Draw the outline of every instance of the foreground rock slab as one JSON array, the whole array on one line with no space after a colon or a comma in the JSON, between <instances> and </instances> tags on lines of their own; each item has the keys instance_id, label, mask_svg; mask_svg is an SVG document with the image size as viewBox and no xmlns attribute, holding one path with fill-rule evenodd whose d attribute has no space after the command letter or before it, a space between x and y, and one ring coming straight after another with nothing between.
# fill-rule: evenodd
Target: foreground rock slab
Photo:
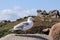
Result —
<instances>
[{"instance_id":1,"label":"foreground rock slab","mask_svg":"<svg viewBox=\"0 0 60 40\"><path fill-rule=\"evenodd\" d=\"M8 34L7 36L0 38L0 40L49 40L49 39L48 35L40 34Z\"/></svg>"}]
</instances>

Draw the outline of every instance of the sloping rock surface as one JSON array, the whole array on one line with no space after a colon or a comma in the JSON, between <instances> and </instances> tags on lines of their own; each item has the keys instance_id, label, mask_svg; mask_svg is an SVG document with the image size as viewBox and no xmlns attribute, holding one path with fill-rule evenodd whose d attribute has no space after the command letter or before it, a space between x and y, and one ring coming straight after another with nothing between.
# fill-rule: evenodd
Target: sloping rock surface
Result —
<instances>
[{"instance_id":1,"label":"sloping rock surface","mask_svg":"<svg viewBox=\"0 0 60 40\"><path fill-rule=\"evenodd\" d=\"M7 36L0 38L0 40L49 40L49 36L44 34L8 34Z\"/></svg>"}]
</instances>

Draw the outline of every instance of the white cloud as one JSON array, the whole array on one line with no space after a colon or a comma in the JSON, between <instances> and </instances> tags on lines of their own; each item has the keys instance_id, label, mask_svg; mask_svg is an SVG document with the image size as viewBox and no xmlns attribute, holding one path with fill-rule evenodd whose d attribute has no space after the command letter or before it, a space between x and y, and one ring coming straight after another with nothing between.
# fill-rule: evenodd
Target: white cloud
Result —
<instances>
[{"instance_id":1,"label":"white cloud","mask_svg":"<svg viewBox=\"0 0 60 40\"><path fill-rule=\"evenodd\" d=\"M10 9L5 9L1 11L1 14L11 14L13 11Z\"/></svg>"},{"instance_id":2,"label":"white cloud","mask_svg":"<svg viewBox=\"0 0 60 40\"><path fill-rule=\"evenodd\" d=\"M12 20L13 21L19 18L24 17L30 15L36 15L36 9L32 9L26 10L18 6L16 6L12 9L5 9L0 11L0 20Z\"/></svg>"},{"instance_id":3,"label":"white cloud","mask_svg":"<svg viewBox=\"0 0 60 40\"><path fill-rule=\"evenodd\" d=\"M28 10L24 10L18 13L18 16L24 17L25 16L34 15L38 15L36 13L36 9L32 9ZM22 15L24 16L21 16Z\"/></svg>"}]
</instances>

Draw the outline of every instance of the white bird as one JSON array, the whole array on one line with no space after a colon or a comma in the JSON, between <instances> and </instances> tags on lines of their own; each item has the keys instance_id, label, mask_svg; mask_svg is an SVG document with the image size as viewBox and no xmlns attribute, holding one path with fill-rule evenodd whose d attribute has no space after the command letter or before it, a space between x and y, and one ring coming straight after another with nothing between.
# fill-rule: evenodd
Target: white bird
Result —
<instances>
[{"instance_id":1,"label":"white bird","mask_svg":"<svg viewBox=\"0 0 60 40\"><path fill-rule=\"evenodd\" d=\"M15 26L14 26L13 30L26 30L30 29L33 25L33 18L32 17L28 17L27 21L20 23Z\"/></svg>"}]
</instances>

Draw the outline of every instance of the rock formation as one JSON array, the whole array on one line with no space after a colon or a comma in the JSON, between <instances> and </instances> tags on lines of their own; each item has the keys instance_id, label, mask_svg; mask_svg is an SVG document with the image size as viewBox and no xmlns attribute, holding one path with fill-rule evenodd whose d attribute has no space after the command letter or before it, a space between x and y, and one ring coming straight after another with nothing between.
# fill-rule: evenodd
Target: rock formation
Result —
<instances>
[{"instance_id":1,"label":"rock formation","mask_svg":"<svg viewBox=\"0 0 60 40\"><path fill-rule=\"evenodd\" d=\"M60 17L59 11L57 10L51 10L53 11L49 11L49 14L52 18L56 18Z\"/></svg>"},{"instance_id":2,"label":"rock formation","mask_svg":"<svg viewBox=\"0 0 60 40\"><path fill-rule=\"evenodd\" d=\"M60 23L56 23L58 24L53 25L49 33L49 35L52 39L50 40L60 40Z\"/></svg>"}]
</instances>

